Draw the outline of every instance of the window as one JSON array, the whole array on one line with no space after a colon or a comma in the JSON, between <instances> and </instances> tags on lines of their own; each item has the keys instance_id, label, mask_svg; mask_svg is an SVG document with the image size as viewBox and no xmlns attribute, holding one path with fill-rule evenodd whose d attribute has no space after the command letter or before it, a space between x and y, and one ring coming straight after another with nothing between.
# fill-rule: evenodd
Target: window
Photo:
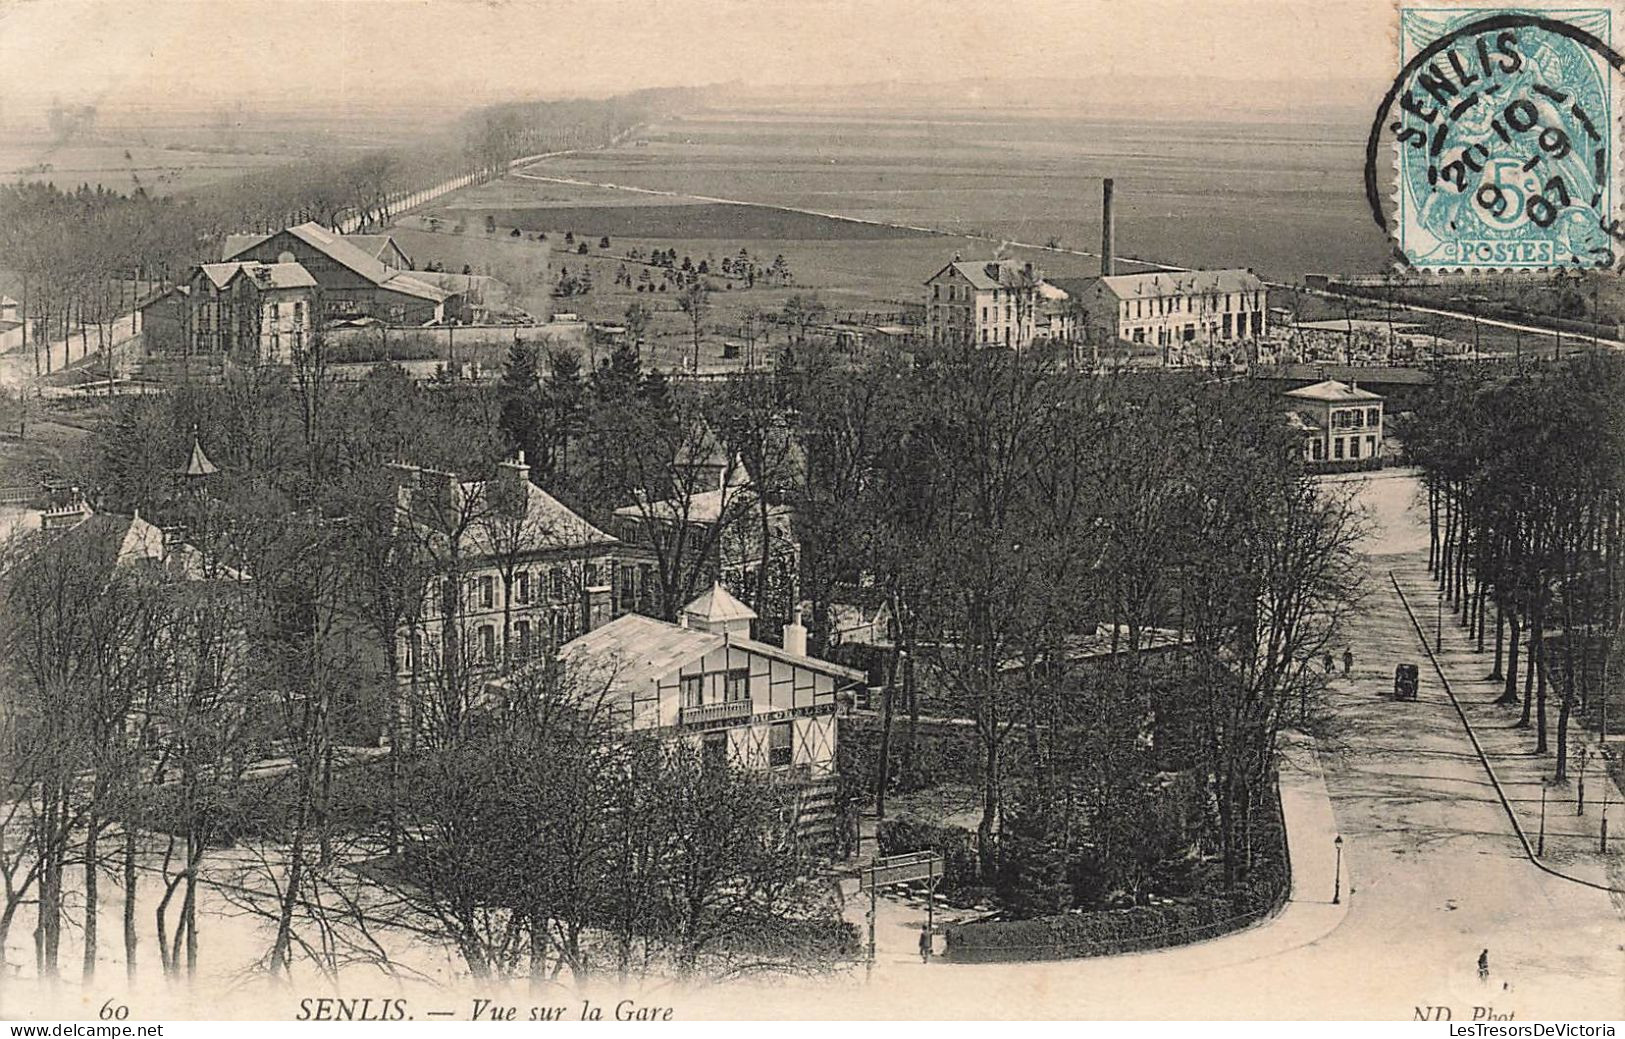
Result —
<instances>
[{"instance_id":1,"label":"window","mask_svg":"<svg viewBox=\"0 0 1625 1039\"><path fill-rule=\"evenodd\" d=\"M1369 458L1375 456L1377 452L1375 436L1368 436L1365 438L1366 444L1366 454Z\"/></svg>"},{"instance_id":2,"label":"window","mask_svg":"<svg viewBox=\"0 0 1625 1039\"><path fill-rule=\"evenodd\" d=\"M561 570L555 567L551 569L552 598L561 600L564 596L564 578Z\"/></svg>"},{"instance_id":3,"label":"window","mask_svg":"<svg viewBox=\"0 0 1625 1039\"><path fill-rule=\"evenodd\" d=\"M718 772L724 770L728 763L728 737L726 732L713 732L705 735L702 746L702 769L708 772Z\"/></svg>"},{"instance_id":4,"label":"window","mask_svg":"<svg viewBox=\"0 0 1625 1039\"><path fill-rule=\"evenodd\" d=\"M981 308L981 317L983 322L987 322L989 319L989 309L986 305Z\"/></svg>"},{"instance_id":5,"label":"window","mask_svg":"<svg viewBox=\"0 0 1625 1039\"><path fill-rule=\"evenodd\" d=\"M478 598L480 606L487 609L494 608L494 598L495 578L488 576L478 578Z\"/></svg>"},{"instance_id":6,"label":"window","mask_svg":"<svg viewBox=\"0 0 1625 1039\"><path fill-rule=\"evenodd\" d=\"M698 675L682 676L680 680L681 706L685 708L697 708L703 705L703 675Z\"/></svg>"},{"instance_id":7,"label":"window","mask_svg":"<svg viewBox=\"0 0 1625 1039\"><path fill-rule=\"evenodd\" d=\"M1360 458L1360 442L1358 437L1348 437L1349 456L1352 460Z\"/></svg>"},{"instance_id":8,"label":"window","mask_svg":"<svg viewBox=\"0 0 1625 1039\"><path fill-rule=\"evenodd\" d=\"M584 585L587 587L598 587L598 569L595 563L589 562L584 565Z\"/></svg>"},{"instance_id":9,"label":"window","mask_svg":"<svg viewBox=\"0 0 1625 1039\"><path fill-rule=\"evenodd\" d=\"M1311 458L1317 461L1322 460L1324 456L1324 443L1318 438L1311 442Z\"/></svg>"},{"instance_id":10,"label":"window","mask_svg":"<svg viewBox=\"0 0 1625 1039\"><path fill-rule=\"evenodd\" d=\"M396 324L400 324L404 323L406 316L406 309L404 304L393 303L388 306L388 315L391 322Z\"/></svg>"},{"instance_id":11,"label":"window","mask_svg":"<svg viewBox=\"0 0 1625 1039\"><path fill-rule=\"evenodd\" d=\"M491 625L482 625L478 631L478 638L481 661L490 662L495 658L495 628Z\"/></svg>"},{"instance_id":12,"label":"window","mask_svg":"<svg viewBox=\"0 0 1625 1039\"><path fill-rule=\"evenodd\" d=\"M786 721L773 724L770 730L769 761L770 767L789 767L793 762L793 722Z\"/></svg>"},{"instance_id":13,"label":"window","mask_svg":"<svg viewBox=\"0 0 1625 1039\"><path fill-rule=\"evenodd\" d=\"M269 319L274 323L280 319L280 303L272 301L269 305Z\"/></svg>"},{"instance_id":14,"label":"window","mask_svg":"<svg viewBox=\"0 0 1625 1039\"><path fill-rule=\"evenodd\" d=\"M724 698L726 702L749 702L751 698L749 682L749 668L733 668L726 672L725 683L725 694Z\"/></svg>"},{"instance_id":15,"label":"window","mask_svg":"<svg viewBox=\"0 0 1625 1039\"><path fill-rule=\"evenodd\" d=\"M1342 459L1344 456L1344 442L1342 437L1337 437L1333 439L1333 455L1334 459Z\"/></svg>"},{"instance_id":16,"label":"window","mask_svg":"<svg viewBox=\"0 0 1625 1039\"><path fill-rule=\"evenodd\" d=\"M302 324L304 319L304 303L301 301L295 301L293 313L294 324L297 326Z\"/></svg>"},{"instance_id":17,"label":"window","mask_svg":"<svg viewBox=\"0 0 1625 1039\"><path fill-rule=\"evenodd\" d=\"M1380 424L1380 409L1373 407L1367 409L1367 425L1374 427Z\"/></svg>"},{"instance_id":18,"label":"window","mask_svg":"<svg viewBox=\"0 0 1625 1039\"><path fill-rule=\"evenodd\" d=\"M521 620L515 623L514 630L515 639L519 656L528 657L531 653L531 627L528 621Z\"/></svg>"},{"instance_id":19,"label":"window","mask_svg":"<svg viewBox=\"0 0 1625 1039\"><path fill-rule=\"evenodd\" d=\"M526 572L520 572L515 575L514 588L514 598L517 603L524 604L530 602L530 574Z\"/></svg>"}]
</instances>

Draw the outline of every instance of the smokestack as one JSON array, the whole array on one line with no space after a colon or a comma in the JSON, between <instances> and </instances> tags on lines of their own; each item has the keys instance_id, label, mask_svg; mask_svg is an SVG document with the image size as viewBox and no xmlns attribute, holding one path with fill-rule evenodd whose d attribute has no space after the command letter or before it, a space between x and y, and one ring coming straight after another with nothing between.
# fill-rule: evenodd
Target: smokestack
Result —
<instances>
[{"instance_id":1,"label":"smokestack","mask_svg":"<svg viewBox=\"0 0 1625 1039\"><path fill-rule=\"evenodd\" d=\"M1113 200L1113 180L1107 177L1103 182L1101 269L1101 277L1108 277L1115 274L1114 259L1114 223Z\"/></svg>"}]
</instances>

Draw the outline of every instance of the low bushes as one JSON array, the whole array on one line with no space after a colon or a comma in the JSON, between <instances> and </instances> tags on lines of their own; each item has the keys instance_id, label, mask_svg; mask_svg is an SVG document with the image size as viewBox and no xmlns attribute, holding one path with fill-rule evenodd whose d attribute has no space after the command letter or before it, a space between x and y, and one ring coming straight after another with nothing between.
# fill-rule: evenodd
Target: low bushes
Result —
<instances>
[{"instance_id":1,"label":"low bushes","mask_svg":"<svg viewBox=\"0 0 1625 1039\"><path fill-rule=\"evenodd\" d=\"M327 360L331 363L358 363L388 361L427 360L441 356L442 351L427 336L398 333L388 336L369 330L362 334L346 335L339 333L329 333L326 344Z\"/></svg>"},{"instance_id":2,"label":"low bushes","mask_svg":"<svg viewBox=\"0 0 1625 1039\"><path fill-rule=\"evenodd\" d=\"M993 962L1079 958L1155 949L1210 939L1248 926L1275 913L1290 892L1290 877L1278 800L1269 799L1253 832L1254 862L1246 877L1229 891L1206 891L1181 901L1089 912L1075 912L1024 920L986 920L950 926L947 931L947 958L957 962Z\"/></svg>"}]
</instances>

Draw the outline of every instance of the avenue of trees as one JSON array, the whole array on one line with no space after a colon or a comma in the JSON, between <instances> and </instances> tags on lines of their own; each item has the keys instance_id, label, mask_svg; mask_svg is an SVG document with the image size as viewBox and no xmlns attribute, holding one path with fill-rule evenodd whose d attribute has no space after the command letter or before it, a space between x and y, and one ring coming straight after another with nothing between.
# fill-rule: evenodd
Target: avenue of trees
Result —
<instances>
[{"instance_id":1,"label":"avenue of trees","mask_svg":"<svg viewBox=\"0 0 1625 1039\"><path fill-rule=\"evenodd\" d=\"M1467 628L1478 650L1492 654L1488 677L1503 684L1499 702L1517 709L1517 726L1532 730L1535 754L1552 754L1552 778L1564 781L1584 741L1573 738L1576 714L1600 726L1605 708L1604 690L1617 685L1625 590L1625 536L1621 526L1625 487L1619 462L1625 442L1619 422L1602 419L1615 414L1625 383L1625 368L1617 357L1587 353L1570 357L1566 364L1503 369L1444 368L1402 432L1408 456L1424 469L1430 534L1429 562L1446 609Z\"/></svg>"},{"instance_id":2,"label":"avenue of trees","mask_svg":"<svg viewBox=\"0 0 1625 1039\"><path fill-rule=\"evenodd\" d=\"M197 546L193 567L118 567L91 525L10 545L0 575L10 814L0 831L1 929L24 915L35 928L38 970L58 972L64 921L94 945L86 920L110 882L125 901L125 955L179 974L197 969L201 902L224 902L270 924L260 967L280 976L302 962L333 973L359 962L396 970L412 937L457 949L471 974L554 978L606 972L722 975L839 959L849 940L806 853L785 829L785 790L756 776L711 774L680 746L620 738L607 684L509 637L486 654L461 622L469 538L517 553L560 532L527 528L501 492L497 464L523 449L533 481L612 534L615 509L636 504L656 559L643 609L667 617L711 581L732 536L746 559L788 514L798 545L794 600L810 603L811 652L838 655L834 609L855 588L884 595L896 620L878 754L846 765L876 799L924 783L922 717L968 719L975 751L955 760L953 779L975 784L981 809L975 870L1019 916L1249 881L1258 815L1270 805L1277 733L1310 712L1322 654L1356 589L1350 554L1359 527L1347 501L1314 485L1269 393L1244 380L1070 371L1039 352L953 350L937 357L851 356L805 336L785 347L780 364L707 385L668 382L623 345L590 372L577 356L516 345L499 382L415 381L386 363L358 382L331 378L317 336L289 369L227 367L221 381L125 401L65 479L87 491L101 521L136 510ZM399 461L489 482L431 524L399 524L388 465ZM759 608L768 639L794 604L761 566L737 590ZM402 684L399 632L433 611L439 624L410 689ZM682 511L736 464L750 479L723 491L705 523ZM195 432L220 472L190 483L178 476ZM1174 650L1153 656L1129 651L1157 639ZM1114 652L1086 664L1079 653L1102 643Z\"/></svg>"}]
</instances>

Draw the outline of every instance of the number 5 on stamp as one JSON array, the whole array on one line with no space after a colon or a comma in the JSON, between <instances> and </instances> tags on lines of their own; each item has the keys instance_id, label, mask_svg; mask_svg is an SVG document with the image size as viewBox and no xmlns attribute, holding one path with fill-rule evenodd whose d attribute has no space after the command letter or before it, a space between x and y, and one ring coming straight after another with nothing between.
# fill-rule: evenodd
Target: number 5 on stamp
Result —
<instances>
[{"instance_id":1,"label":"number 5 on stamp","mask_svg":"<svg viewBox=\"0 0 1625 1039\"><path fill-rule=\"evenodd\" d=\"M1368 150L1367 190L1379 223L1387 228L1386 207L1377 196L1377 142L1382 130L1390 131L1397 148L1394 239L1405 261L1417 269L1536 269L1569 266L1604 266L1611 262L1619 197L1614 101L1622 60L1613 45L1616 11L1606 6L1418 2L1400 8L1400 73L1377 116Z\"/></svg>"}]
</instances>

